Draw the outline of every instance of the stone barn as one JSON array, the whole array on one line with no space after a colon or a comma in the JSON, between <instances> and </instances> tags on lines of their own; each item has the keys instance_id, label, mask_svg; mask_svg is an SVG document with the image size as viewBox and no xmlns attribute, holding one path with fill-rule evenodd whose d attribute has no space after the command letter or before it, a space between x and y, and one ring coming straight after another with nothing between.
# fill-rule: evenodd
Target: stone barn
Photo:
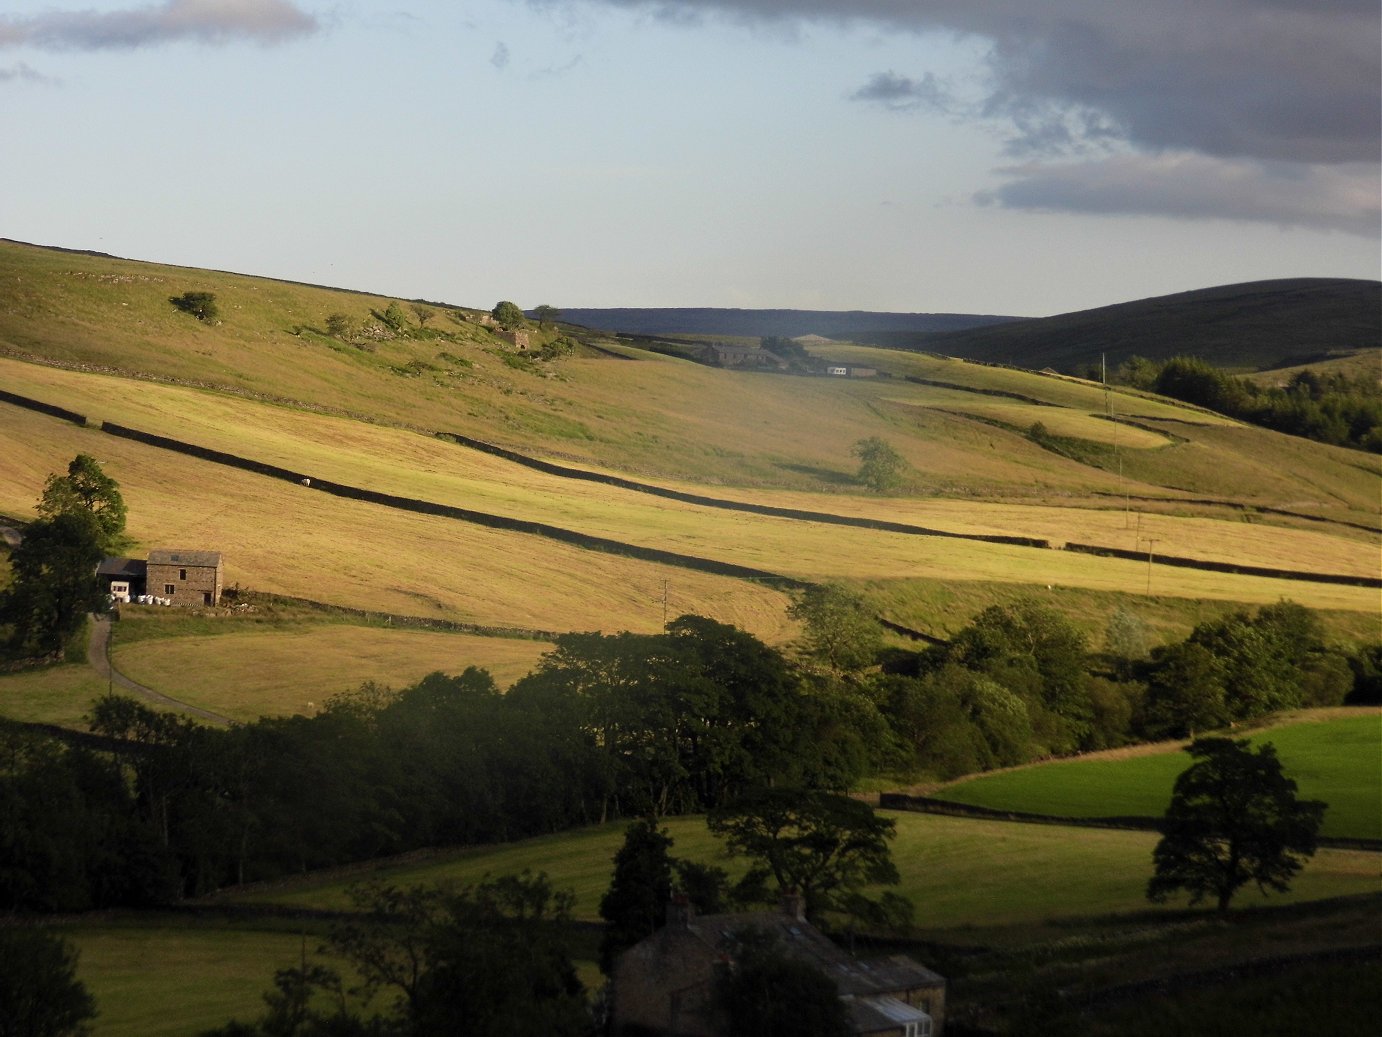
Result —
<instances>
[{"instance_id":1,"label":"stone barn","mask_svg":"<svg viewBox=\"0 0 1382 1037\"><path fill-rule=\"evenodd\" d=\"M146 584L148 594L169 598L173 605L218 605L223 588L223 564L220 552L162 548L150 550L147 563Z\"/></svg>"}]
</instances>

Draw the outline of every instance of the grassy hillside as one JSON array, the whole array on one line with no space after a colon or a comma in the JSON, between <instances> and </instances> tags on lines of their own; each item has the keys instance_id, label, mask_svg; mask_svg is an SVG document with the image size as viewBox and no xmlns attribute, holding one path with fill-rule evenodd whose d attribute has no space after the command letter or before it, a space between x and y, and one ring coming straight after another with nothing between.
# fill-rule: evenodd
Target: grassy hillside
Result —
<instances>
[{"instance_id":1,"label":"grassy hillside","mask_svg":"<svg viewBox=\"0 0 1382 1037\"><path fill-rule=\"evenodd\" d=\"M1071 817L1106 816L1159 817L1166 808L1176 776L1190 765L1178 744L1098 754L1094 757L1039 764L962 780L932 794L939 799L997 809ZM1367 709L1340 715L1338 711L1312 712L1250 735L1254 744L1273 743L1287 775L1298 782L1301 797L1323 799L1329 804L1321 834L1349 838L1382 839L1382 815L1377 796L1382 783L1382 730L1377 709Z\"/></svg>"},{"instance_id":2,"label":"grassy hillside","mask_svg":"<svg viewBox=\"0 0 1382 1037\"><path fill-rule=\"evenodd\" d=\"M471 311L441 306L433 320L359 348L324 334L330 312L366 319L391 300L231 274L158 266L0 242L0 384L8 391L83 413L85 427L0 402L0 514L27 519L47 477L80 451L95 455L123 488L133 552L156 546L214 547L225 555L229 585L381 613L541 631L659 629L665 615L701 612L781 645L796 636L783 588L577 546L547 537L354 501L103 433L100 422L113 422L346 485L808 581L846 581L867 594L881 616L944 636L988 604L1031 593L1073 616L1097 644L1112 605L1132 604L1168 639L1222 610L1286 598L1323 610L1334 636L1350 641L1377 636L1376 589L1148 564L1141 553L1345 576L1376 577L1382 459L1273 434L1146 394L1108 390L1089 382L868 347L824 346L833 360L879 368L887 377L854 380L749 374L708 368L612 343L546 363L513 355ZM277 631L229 620L194 643L222 676L186 686L191 644L117 643L118 662L159 689L240 715L296 709L368 676L401 686L428 669L488 665L507 680L536 649L470 639L422 643L375 630L347 650L337 633ZM541 471L437 437L457 432L519 453L723 501L717 508ZM891 495L870 494L855 479L851 445L868 435L888 439L912 466L906 485ZM82 710L60 696L19 699L0 678L0 700L9 715L69 718ZM945 538L753 512L761 506L953 533ZM216 292L222 321L205 326L167 301L190 289ZM1049 546L1017 546L964 538L991 535L1031 537ZM1116 559L1060 549L1070 543L1135 553Z\"/></svg>"},{"instance_id":3,"label":"grassy hillside","mask_svg":"<svg viewBox=\"0 0 1382 1037\"><path fill-rule=\"evenodd\" d=\"M1071 372L1098 365L1102 354L1112 367L1133 355L1164 360L1176 355L1195 355L1219 367L1251 370L1300 363L1332 353L1375 348L1382 339L1382 283L1361 280L1301 278L1230 285L1113 305L1074 313L953 332L887 337L887 344L922 349L978 360L1004 362L1035 369L1049 367Z\"/></svg>"},{"instance_id":4,"label":"grassy hillside","mask_svg":"<svg viewBox=\"0 0 1382 1037\"><path fill-rule=\"evenodd\" d=\"M1213 921L1209 912L1147 906L1143 896L1155 836L1147 833L1082 830L895 813L899 833L893 850L902 878L899 890L912 898L928 949L917 953L952 977L974 976L956 987L955 1003L975 1012L993 996L965 988L981 981L991 956L1003 953L1001 993L1010 997L1017 976L1061 961L1097 982L1139 979L1185 967L1210 967L1263 954L1262 931L1279 953L1345 945L1369 938L1367 905L1311 908L1309 902L1372 893L1376 887L1376 855L1324 849L1308 864L1291 894L1266 899L1251 888L1241 891L1242 908L1298 903L1310 913L1273 915L1242 909L1232 927ZM273 888L237 891L216 898L226 913L99 917L65 924L62 930L81 950L80 973L103 1009L95 1030L98 1037L176 1037L224 1022L231 1014L246 1018L259 1014L273 971L315 956L327 921L308 916L254 915L254 907L336 910L346 906L345 887L367 876L400 885L434 881L472 882L529 868L546 872L556 887L575 891L577 917L594 920L625 826L617 824L498 847L481 847L422 860L388 863L346 874L312 875ZM699 817L666 820L678 856L729 866ZM588 984L598 984L598 975L587 960L582 973Z\"/></svg>"}]
</instances>

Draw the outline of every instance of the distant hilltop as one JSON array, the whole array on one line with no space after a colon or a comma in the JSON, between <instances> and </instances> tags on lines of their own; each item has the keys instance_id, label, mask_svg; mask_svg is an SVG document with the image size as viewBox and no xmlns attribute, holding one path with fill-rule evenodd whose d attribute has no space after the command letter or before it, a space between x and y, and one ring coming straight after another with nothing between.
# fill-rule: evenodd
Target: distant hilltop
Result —
<instances>
[{"instance_id":1,"label":"distant hilltop","mask_svg":"<svg viewBox=\"0 0 1382 1037\"><path fill-rule=\"evenodd\" d=\"M1010 316L938 313L898 313L859 311L825 311L786 309L742 309L701 307L693 308L562 308L561 319L572 324L616 333L657 336L676 335L699 335L759 338L769 336L792 338L812 335L827 339L867 341L878 335L953 332L1020 320Z\"/></svg>"}]
</instances>

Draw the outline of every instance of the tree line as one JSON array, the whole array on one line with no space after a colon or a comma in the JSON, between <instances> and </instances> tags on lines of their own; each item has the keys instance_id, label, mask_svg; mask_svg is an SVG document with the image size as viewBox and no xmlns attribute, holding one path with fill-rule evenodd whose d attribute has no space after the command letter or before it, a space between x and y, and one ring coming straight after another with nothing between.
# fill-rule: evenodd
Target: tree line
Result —
<instances>
[{"instance_id":1,"label":"tree line","mask_svg":"<svg viewBox=\"0 0 1382 1037\"><path fill-rule=\"evenodd\" d=\"M1382 391L1376 377L1352 376L1339 372L1320 374L1308 369L1296 372L1284 386L1264 387L1250 379L1230 375L1197 358L1181 356L1161 363L1134 356L1119 367L1119 381L1281 432L1330 444L1382 453Z\"/></svg>"},{"instance_id":2,"label":"tree line","mask_svg":"<svg viewBox=\"0 0 1382 1037\"><path fill-rule=\"evenodd\" d=\"M227 729L209 728L122 696L102 696L87 716L99 746L11 727L0 736L0 910L38 912L157 903L237 884L428 847L507 841L616 819L721 811L766 787L846 791L867 776L954 775L1054 755L1197 732L1293 706L1378 700L1382 652L1376 647L1349 656L1326 646L1316 616L1287 602L1201 624L1185 641L1157 648L1140 658L1091 653L1083 635L1056 611L1028 601L984 610L947 645L896 654L879 670L876 627L858 624L859 602L837 590L808 621L801 656L794 658L729 625L698 616L681 616L661 634L564 634L538 668L504 695L486 671L471 667L452 677L437 672L398 692L371 683L331 698L317 716L269 717ZM1136 629L1112 630L1135 652Z\"/></svg>"}]
</instances>

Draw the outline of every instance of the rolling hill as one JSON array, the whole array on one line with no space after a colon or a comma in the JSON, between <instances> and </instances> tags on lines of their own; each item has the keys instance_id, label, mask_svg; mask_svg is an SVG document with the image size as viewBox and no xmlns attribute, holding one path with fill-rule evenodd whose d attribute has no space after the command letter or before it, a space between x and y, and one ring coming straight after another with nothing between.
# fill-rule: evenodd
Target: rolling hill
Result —
<instances>
[{"instance_id":1,"label":"rolling hill","mask_svg":"<svg viewBox=\"0 0 1382 1037\"><path fill-rule=\"evenodd\" d=\"M954 331L1000 324L1022 318L1008 316L940 313L897 313L858 311L825 311L782 309L689 308L569 308L562 311L563 319L577 325L611 332L651 336L670 335L714 336L759 338L766 336L791 337L813 336L864 342L878 341L879 336L902 333L921 334Z\"/></svg>"},{"instance_id":2,"label":"rolling hill","mask_svg":"<svg viewBox=\"0 0 1382 1037\"><path fill-rule=\"evenodd\" d=\"M1069 372L1097 369L1102 355L1111 368L1135 354L1160 361L1178 355L1194 355L1222 368L1254 370L1281 367L1363 350L1376 350L1382 343L1382 283L1364 280L1303 278L1229 285L1130 302L1073 313L957 331L919 335L892 333L870 339L884 345L923 349L974 360L1009 363L1033 369L1052 368Z\"/></svg>"},{"instance_id":3,"label":"rolling hill","mask_svg":"<svg viewBox=\"0 0 1382 1037\"><path fill-rule=\"evenodd\" d=\"M1089 382L900 351L831 344L830 357L881 373L860 379L757 374L709 368L590 335L591 348L566 339L560 326L530 329L534 348L521 354L483 322L486 311L431 304L398 331L347 341L324 331L333 312L370 327L394 300L297 284L0 242L0 436L0 516L26 521L47 477L80 451L101 459L126 495L132 548L212 546L225 554L230 586L364 613L541 634L571 630L659 630L666 615L699 612L783 645L797 634L785 611L794 586L839 581L866 595L879 615L902 628L944 638L985 606L1032 594L1069 615L1098 643L1106 615L1131 605L1165 638L1229 609L1288 598L1323 610L1330 629L1344 640L1376 637L1379 458L1270 433L1142 393L1108 390ZM856 481L852 444L871 435L889 440L912 466L906 485L888 496L871 493ZM151 638L116 647L121 662L170 694L187 658ZM294 679L259 682L242 666L228 711L272 710ZM466 663L514 669L513 647L482 636L455 642ZM215 293L222 317L211 326L178 311L168 300L189 290ZM361 669L416 680L404 650L378 645ZM305 672L335 642L294 626ZM236 620L189 632L272 635L275 627ZM9 715L71 717L72 708L46 698ZM270 657L245 641L205 650L227 660ZM286 709L331 691L305 676ZM214 711L217 682L193 690Z\"/></svg>"}]
</instances>

